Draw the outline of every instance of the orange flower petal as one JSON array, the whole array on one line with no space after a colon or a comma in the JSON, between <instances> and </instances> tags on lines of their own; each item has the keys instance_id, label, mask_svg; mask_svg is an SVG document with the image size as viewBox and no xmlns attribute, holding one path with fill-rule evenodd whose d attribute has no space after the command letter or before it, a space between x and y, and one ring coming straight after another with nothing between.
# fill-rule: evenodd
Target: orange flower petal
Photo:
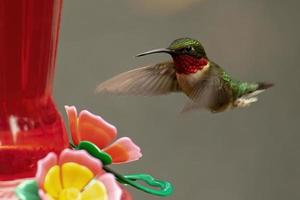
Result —
<instances>
[{"instance_id":1,"label":"orange flower petal","mask_svg":"<svg viewBox=\"0 0 300 200\"><path fill-rule=\"evenodd\" d=\"M78 121L77 116L77 111L75 106L65 106L65 109L67 113L69 124L70 129L71 133L72 139L75 145L78 145L79 143L80 138L78 138L77 129L78 124L77 121Z\"/></svg>"},{"instance_id":2,"label":"orange flower petal","mask_svg":"<svg viewBox=\"0 0 300 200\"><path fill-rule=\"evenodd\" d=\"M123 137L115 141L112 145L102 150L109 154L112 158L112 162L115 164L117 164L129 162L136 160L138 160L142 155L140 151L140 148L135 144L133 142L130 138L126 137Z\"/></svg>"},{"instance_id":3,"label":"orange flower petal","mask_svg":"<svg viewBox=\"0 0 300 200\"><path fill-rule=\"evenodd\" d=\"M109 145L115 138L117 134L117 131L115 127L107 122L99 116L93 114L85 110L80 113L79 117L78 126L78 130L79 136L81 141L87 140L92 142L97 145L101 149Z\"/></svg>"}]
</instances>

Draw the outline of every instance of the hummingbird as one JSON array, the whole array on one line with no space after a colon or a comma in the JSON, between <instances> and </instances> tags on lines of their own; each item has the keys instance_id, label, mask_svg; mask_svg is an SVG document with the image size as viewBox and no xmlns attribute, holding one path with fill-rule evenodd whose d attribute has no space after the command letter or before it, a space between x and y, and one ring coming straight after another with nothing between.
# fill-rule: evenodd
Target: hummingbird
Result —
<instances>
[{"instance_id":1,"label":"hummingbird","mask_svg":"<svg viewBox=\"0 0 300 200\"><path fill-rule=\"evenodd\" d=\"M120 74L98 85L95 92L103 92L122 95L133 95L152 96L169 94L175 92L183 93L191 100L183 107L182 113L196 109L204 109L216 113L235 108L246 107L257 101L256 95L273 86L273 83L261 82L247 82L234 79L217 64L209 59L202 44L198 40L190 38L180 38L175 40L166 48L157 49L149 51L136 55L138 57L158 53L165 53L171 56L172 60L134 69Z\"/></svg>"}]
</instances>

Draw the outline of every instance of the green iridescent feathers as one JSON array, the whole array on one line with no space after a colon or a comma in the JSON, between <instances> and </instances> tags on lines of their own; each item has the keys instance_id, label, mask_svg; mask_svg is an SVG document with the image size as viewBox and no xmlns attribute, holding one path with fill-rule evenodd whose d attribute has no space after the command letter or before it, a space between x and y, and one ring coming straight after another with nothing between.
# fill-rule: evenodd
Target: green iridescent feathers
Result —
<instances>
[{"instance_id":1,"label":"green iridescent feathers","mask_svg":"<svg viewBox=\"0 0 300 200\"><path fill-rule=\"evenodd\" d=\"M172 50L179 50L183 49L187 47L191 47L191 48L195 49L195 56L198 57L206 57L206 53L203 46L202 45L199 41L191 38L180 38L175 40L167 47Z\"/></svg>"},{"instance_id":2,"label":"green iridescent feathers","mask_svg":"<svg viewBox=\"0 0 300 200\"><path fill-rule=\"evenodd\" d=\"M252 93L259 90L264 90L269 88L273 86L273 84L271 83L267 83L263 82L253 83L245 82L237 80L233 80L226 72L222 70L222 78L229 86L232 89L234 98L236 99L248 94Z\"/></svg>"}]
</instances>

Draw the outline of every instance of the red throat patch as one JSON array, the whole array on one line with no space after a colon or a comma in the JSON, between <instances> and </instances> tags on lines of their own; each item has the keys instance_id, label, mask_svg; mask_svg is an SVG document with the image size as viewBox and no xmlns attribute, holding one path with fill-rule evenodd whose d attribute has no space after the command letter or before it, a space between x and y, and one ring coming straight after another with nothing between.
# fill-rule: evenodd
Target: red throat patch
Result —
<instances>
[{"instance_id":1,"label":"red throat patch","mask_svg":"<svg viewBox=\"0 0 300 200\"><path fill-rule=\"evenodd\" d=\"M196 58L189 55L177 55L179 56L174 56L173 58L175 65L176 72L180 74L190 74L195 73L199 70L201 70L208 64L208 60L205 58Z\"/></svg>"}]
</instances>

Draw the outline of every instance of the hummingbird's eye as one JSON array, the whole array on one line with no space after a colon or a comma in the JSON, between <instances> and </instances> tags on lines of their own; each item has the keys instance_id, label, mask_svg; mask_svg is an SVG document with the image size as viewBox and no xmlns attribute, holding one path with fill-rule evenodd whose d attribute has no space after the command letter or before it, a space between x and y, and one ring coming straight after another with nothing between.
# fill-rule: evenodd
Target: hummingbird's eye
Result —
<instances>
[{"instance_id":1,"label":"hummingbird's eye","mask_svg":"<svg viewBox=\"0 0 300 200\"><path fill-rule=\"evenodd\" d=\"M183 49L185 53L191 53L195 50L194 49L192 46L188 46Z\"/></svg>"},{"instance_id":2,"label":"hummingbird's eye","mask_svg":"<svg viewBox=\"0 0 300 200\"><path fill-rule=\"evenodd\" d=\"M190 46L186 47L187 52L188 51L191 51L193 49L191 48L193 47Z\"/></svg>"}]
</instances>

